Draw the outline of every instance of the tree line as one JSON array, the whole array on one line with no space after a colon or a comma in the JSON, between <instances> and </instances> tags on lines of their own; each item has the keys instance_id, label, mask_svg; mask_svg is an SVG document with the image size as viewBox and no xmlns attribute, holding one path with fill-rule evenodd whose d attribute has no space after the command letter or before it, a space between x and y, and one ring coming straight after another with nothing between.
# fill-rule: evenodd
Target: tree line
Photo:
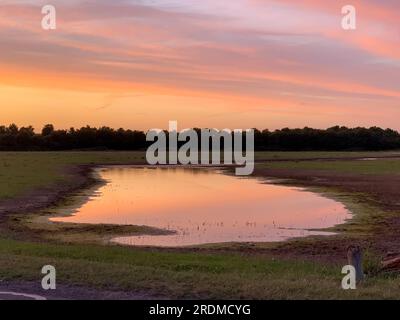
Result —
<instances>
[{"instance_id":1,"label":"tree line","mask_svg":"<svg viewBox=\"0 0 400 320\"><path fill-rule=\"evenodd\" d=\"M44 126L40 133L36 133L32 126L20 127L14 124L7 126L0 126L0 151L36 151L71 150L144 150L153 142L146 142L146 133L142 131L110 128L106 127L97 128L88 126L77 129L73 128L66 130L56 129L50 124ZM301 129L292 129L286 128L273 131L255 129L255 149L269 151L304 151L319 150L323 151L352 150L381 150L400 149L400 134L395 130L376 127L366 128L361 127L351 128L340 126L336 126L326 129L315 129L306 127ZM195 129L198 133L201 129Z\"/></svg>"}]
</instances>

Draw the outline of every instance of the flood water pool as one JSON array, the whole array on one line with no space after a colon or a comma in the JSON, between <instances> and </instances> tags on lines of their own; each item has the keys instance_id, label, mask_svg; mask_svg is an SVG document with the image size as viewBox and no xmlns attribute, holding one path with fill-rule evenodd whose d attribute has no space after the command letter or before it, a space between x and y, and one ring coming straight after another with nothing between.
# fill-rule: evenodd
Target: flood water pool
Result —
<instances>
[{"instance_id":1,"label":"flood water pool","mask_svg":"<svg viewBox=\"0 0 400 320\"><path fill-rule=\"evenodd\" d=\"M100 187L78 207L68 209L70 215L51 219L53 221L65 222L143 225L177 231L171 235L133 236L116 238L112 240L122 244L160 246L183 246L213 243L236 242L257 242L280 241L290 238L312 235L329 235L330 233L319 231L308 231L308 229L321 229L343 223L352 216L343 204L303 189L279 185L252 178L240 178L226 174L222 171L217 169L191 168L148 168L129 166L111 166L96 169L96 173L107 183Z\"/></svg>"}]
</instances>

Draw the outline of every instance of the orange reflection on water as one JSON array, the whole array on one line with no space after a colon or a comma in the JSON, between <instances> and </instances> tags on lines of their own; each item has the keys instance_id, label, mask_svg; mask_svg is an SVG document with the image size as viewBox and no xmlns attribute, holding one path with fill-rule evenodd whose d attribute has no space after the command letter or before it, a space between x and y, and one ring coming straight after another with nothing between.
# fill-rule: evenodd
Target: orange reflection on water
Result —
<instances>
[{"instance_id":1,"label":"orange reflection on water","mask_svg":"<svg viewBox=\"0 0 400 320\"><path fill-rule=\"evenodd\" d=\"M134 245L177 246L203 244L207 243L281 241L289 238L317 234L329 234L324 232L307 231L306 229L321 229L342 223L351 216L343 204L301 189L265 183L255 179L238 178L213 169L185 168L141 168L125 166L114 166L99 169L99 175L108 182L99 189L93 197L74 212L72 216L57 218L51 220L67 222L145 225L177 231L175 235L121 237L114 240L120 243Z\"/></svg>"}]
</instances>

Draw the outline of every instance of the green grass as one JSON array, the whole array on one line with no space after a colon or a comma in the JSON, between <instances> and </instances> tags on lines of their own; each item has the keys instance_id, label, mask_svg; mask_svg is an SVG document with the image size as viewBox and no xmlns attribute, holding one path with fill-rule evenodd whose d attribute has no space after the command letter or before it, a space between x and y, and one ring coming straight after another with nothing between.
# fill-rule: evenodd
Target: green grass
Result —
<instances>
[{"instance_id":1,"label":"green grass","mask_svg":"<svg viewBox=\"0 0 400 320\"><path fill-rule=\"evenodd\" d=\"M166 252L153 250L135 249L110 246L39 244L6 240L0 240L0 276L2 280L24 279L38 282L41 276L40 272L42 265L49 264L56 266L58 283L85 285L101 289L120 289L146 293L174 298L275 299L352 299L377 297L382 298L399 298L400 279L380 277L372 279L355 291L345 292L340 288L341 278L341 266L325 266L320 264L300 261L280 260L259 256L244 257L238 254L215 254Z\"/></svg>"},{"instance_id":2,"label":"green grass","mask_svg":"<svg viewBox=\"0 0 400 320\"><path fill-rule=\"evenodd\" d=\"M260 164L256 164L260 167L279 169L309 170L330 171L334 171L346 173L363 174L372 174L376 175L385 174L400 174L400 160L396 159L380 159L372 161L355 160L325 161L292 161L270 162Z\"/></svg>"},{"instance_id":3,"label":"green grass","mask_svg":"<svg viewBox=\"0 0 400 320\"><path fill-rule=\"evenodd\" d=\"M262 152L256 152L255 157L256 160L263 160L300 159L314 159L318 158L322 159L333 158L371 158L387 156L400 156L400 151L381 151L377 152L371 151L351 151L347 152L327 151L322 152L320 151L309 151L295 152L273 151L264 151Z\"/></svg>"}]
</instances>

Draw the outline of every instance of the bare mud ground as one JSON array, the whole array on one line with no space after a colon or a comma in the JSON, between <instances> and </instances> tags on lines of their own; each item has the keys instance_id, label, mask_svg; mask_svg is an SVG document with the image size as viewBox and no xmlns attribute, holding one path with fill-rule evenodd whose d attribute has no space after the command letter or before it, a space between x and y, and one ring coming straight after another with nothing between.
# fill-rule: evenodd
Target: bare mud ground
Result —
<instances>
[{"instance_id":1,"label":"bare mud ground","mask_svg":"<svg viewBox=\"0 0 400 320\"><path fill-rule=\"evenodd\" d=\"M118 291L92 289L83 287L66 285L57 285L56 290L43 290L39 282L0 282L0 300L141 300L162 299L162 297L150 296L143 293L138 293Z\"/></svg>"}]
</instances>

